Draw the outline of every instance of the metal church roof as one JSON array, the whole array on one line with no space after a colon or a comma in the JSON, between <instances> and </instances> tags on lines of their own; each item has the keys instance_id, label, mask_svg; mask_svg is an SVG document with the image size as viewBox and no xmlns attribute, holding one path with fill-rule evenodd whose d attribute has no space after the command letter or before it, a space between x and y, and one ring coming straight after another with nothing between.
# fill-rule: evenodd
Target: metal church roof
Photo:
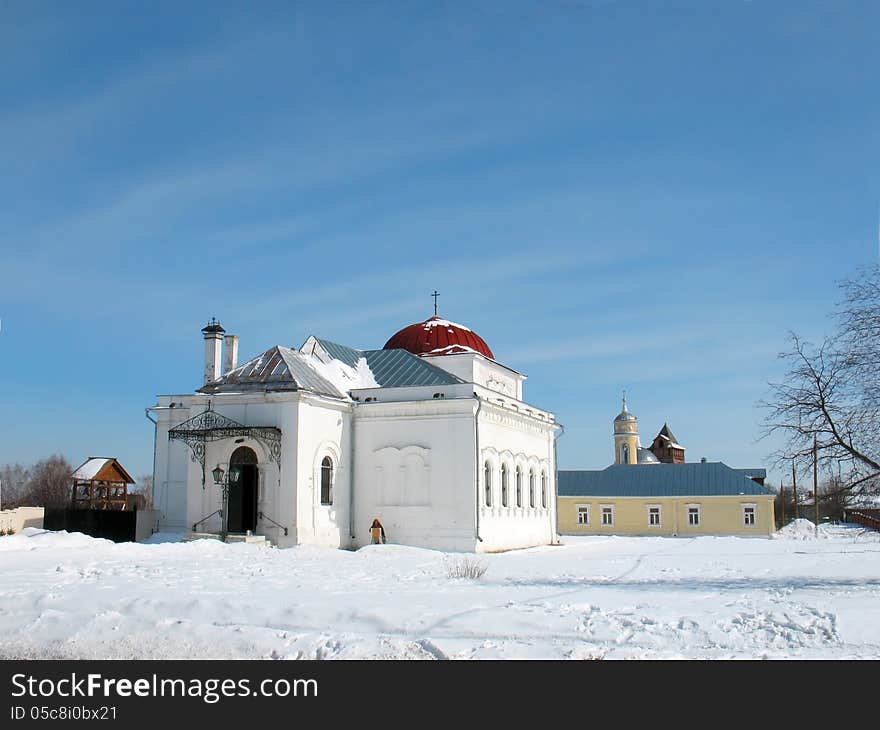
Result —
<instances>
[{"instance_id":1,"label":"metal church roof","mask_svg":"<svg viewBox=\"0 0 880 730\"><path fill-rule=\"evenodd\" d=\"M356 367L359 358L365 358L374 378L380 387L405 387L458 384L465 382L450 373L403 349L379 350L359 350L326 340L315 338L327 354L351 367Z\"/></svg>"},{"instance_id":2,"label":"metal church roof","mask_svg":"<svg viewBox=\"0 0 880 730\"><path fill-rule=\"evenodd\" d=\"M638 447L637 450L637 464L656 464L661 462L653 452L646 448Z\"/></svg>"},{"instance_id":3,"label":"metal church roof","mask_svg":"<svg viewBox=\"0 0 880 730\"><path fill-rule=\"evenodd\" d=\"M321 339L316 337L315 339L327 353L333 358L338 360L351 367L356 367L358 360L365 355L359 350L327 340Z\"/></svg>"},{"instance_id":4,"label":"metal church roof","mask_svg":"<svg viewBox=\"0 0 880 730\"><path fill-rule=\"evenodd\" d=\"M264 391L305 390L338 398L345 397L332 383L318 373L309 364L300 352L284 346L275 346L219 378L197 390L204 393L227 392L238 392L252 390Z\"/></svg>"},{"instance_id":5,"label":"metal church roof","mask_svg":"<svg viewBox=\"0 0 880 730\"><path fill-rule=\"evenodd\" d=\"M402 349L416 355L436 353L449 354L464 352L475 352L493 360L494 356L485 340L466 326L442 318L435 315L424 321L412 324L395 333L386 343L383 349Z\"/></svg>"},{"instance_id":6,"label":"metal church roof","mask_svg":"<svg viewBox=\"0 0 880 730\"><path fill-rule=\"evenodd\" d=\"M740 470L734 469L721 462L696 462L678 464L612 465L603 470L587 471L558 471L558 496L608 497L657 497L747 495L761 495L774 494L773 490L759 484L747 476L744 471L756 472L762 470Z\"/></svg>"},{"instance_id":7,"label":"metal church roof","mask_svg":"<svg viewBox=\"0 0 880 730\"><path fill-rule=\"evenodd\" d=\"M319 373L311 357L295 349L278 345L197 390L203 393L256 391L286 391L303 390L338 398L347 398L347 391L343 392L344 385L335 384ZM359 360L365 359L378 387L407 387L449 385L463 383L461 379L421 358L401 349L362 351L322 339L314 338L329 356L351 368L357 368Z\"/></svg>"},{"instance_id":8,"label":"metal church roof","mask_svg":"<svg viewBox=\"0 0 880 730\"><path fill-rule=\"evenodd\" d=\"M382 387L403 387L458 384L464 381L450 373L405 350L399 349L366 351L364 355L377 383Z\"/></svg>"}]
</instances>

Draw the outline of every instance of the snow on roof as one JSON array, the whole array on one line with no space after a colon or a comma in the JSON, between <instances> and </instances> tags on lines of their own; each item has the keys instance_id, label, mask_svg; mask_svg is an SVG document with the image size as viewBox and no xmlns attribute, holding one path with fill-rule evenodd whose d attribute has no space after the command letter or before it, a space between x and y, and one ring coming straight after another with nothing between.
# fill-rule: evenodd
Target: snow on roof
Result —
<instances>
[{"instance_id":1,"label":"snow on roof","mask_svg":"<svg viewBox=\"0 0 880 730\"><path fill-rule=\"evenodd\" d=\"M107 466L111 464L115 465L115 473L129 484L135 484L134 480L114 457L89 457L84 463L73 472L72 477L78 480L93 480ZM107 475L101 478L106 479ZM118 481L116 478L111 481Z\"/></svg>"},{"instance_id":2,"label":"snow on roof","mask_svg":"<svg viewBox=\"0 0 880 730\"><path fill-rule=\"evenodd\" d=\"M465 381L403 349L361 351L317 338L311 338L305 343L316 342L322 347L302 350L277 345L201 388L196 392L209 393L224 392L305 390L338 398L348 399L350 390L390 387L455 384Z\"/></svg>"},{"instance_id":3,"label":"snow on roof","mask_svg":"<svg viewBox=\"0 0 880 730\"><path fill-rule=\"evenodd\" d=\"M428 356L433 355L443 355L468 353L477 354L486 357L482 353L475 349L465 345L455 344L433 349L423 354Z\"/></svg>"},{"instance_id":4,"label":"snow on roof","mask_svg":"<svg viewBox=\"0 0 880 730\"><path fill-rule=\"evenodd\" d=\"M444 319L437 318L437 319L432 318L424 322L422 326L426 329L429 329L433 327L453 327L470 332L471 330L466 326Z\"/></svg>"},{"instance_id":5,"label":"snow on roof","mask_svg":"<svg viewBox=\"0 0 880 730\"><path fill-rule=\"evenodd\" d=\"M91 480L109 462L113 460L111 458L101 457L91 457L73 472L73 479Z\"/></svg>"},{"instance_id":6,"label":"snow on roof","mask_svg":"<svg viewBox=\"0 0 880 730\"><path fill-rule=\"evenodd\" d=\"M354 368L335 358L326 363L313 355L306 356L308 365L318 372L322 377L330 382L342 393L347 394L351 389L373 388L380 387L369 366L365 357L359 357Z\"/></svg>"}]
</instances>

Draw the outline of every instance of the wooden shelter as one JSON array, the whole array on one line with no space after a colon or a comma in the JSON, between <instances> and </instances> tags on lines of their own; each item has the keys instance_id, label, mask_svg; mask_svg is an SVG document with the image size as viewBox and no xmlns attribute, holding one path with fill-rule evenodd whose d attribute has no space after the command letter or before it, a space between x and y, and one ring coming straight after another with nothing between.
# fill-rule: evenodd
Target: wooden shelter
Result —
<instances>
[{"instance_id":1,"label":"wooden shelter","mask_svg":"<svg viewBox=\"0 0 880 730\"><path fill-rule=\"evenodd\" d=\"M73 482L71 507L75 509L124 510L128 508L128 485L136 483L114 457L91 457L72 473Z\"/></svg>"}]
</instances>

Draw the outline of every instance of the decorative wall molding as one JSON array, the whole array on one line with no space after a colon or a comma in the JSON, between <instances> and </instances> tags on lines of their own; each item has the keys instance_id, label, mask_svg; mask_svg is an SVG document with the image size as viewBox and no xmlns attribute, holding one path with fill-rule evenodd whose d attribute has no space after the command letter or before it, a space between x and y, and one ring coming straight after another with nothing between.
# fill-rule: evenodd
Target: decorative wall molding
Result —
<instances>
[{"instance_id":1,"label":"decorative wall molding","mask_svg":"<svg viewBox=\"0 0 880 730\"><path fill-rule=\"evenodd\" d=\"M403 447L387 446L373 450L376 461L375 469L378 491L378 503L384 506L422 507L431 505L431 449L416 445L408 445Z\"/></svg>"}]
</instances>

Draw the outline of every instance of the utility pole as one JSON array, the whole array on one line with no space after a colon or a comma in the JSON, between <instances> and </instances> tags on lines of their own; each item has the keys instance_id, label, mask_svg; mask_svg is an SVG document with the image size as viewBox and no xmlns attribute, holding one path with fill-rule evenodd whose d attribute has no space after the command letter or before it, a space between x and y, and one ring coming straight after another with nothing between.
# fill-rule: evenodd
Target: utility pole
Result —
<instances>
[{"instance_id":1,"label":"utility pole","mask_svg":"<svg viewBox=\"0 0 880 730\"><path fill-rule=\"evenodd\" d=\"M785 519L785 492L784 485L782 482L780 485L780 494L781 514L780 523L783 528L786 524Z\"/></svg>"},{"instance_id":2,"label":"utility pole","mask_svg":"<svg viewBox=\"0 0 880 730\"><path fill-rule=\"evenodd\" d=\"M819 518L819 499L818 490L817 467L817 439L814 435L813 454L813 479L815 514L815 518L816 526L815 524L816 535L818 538Z\"/></svg>"},{"instance_id":3,"label":"utility pole","mask_svg":"<svg viewBox=\"0 0 880 730\"><path fill-rule=\"evenodd\" d=\"M793 494L795 514L795 520L799 519L799 513L797 492L796 477L795 464L793 459L792 461L792 470L793 490Z\"/></svg>"}]
</instances>

